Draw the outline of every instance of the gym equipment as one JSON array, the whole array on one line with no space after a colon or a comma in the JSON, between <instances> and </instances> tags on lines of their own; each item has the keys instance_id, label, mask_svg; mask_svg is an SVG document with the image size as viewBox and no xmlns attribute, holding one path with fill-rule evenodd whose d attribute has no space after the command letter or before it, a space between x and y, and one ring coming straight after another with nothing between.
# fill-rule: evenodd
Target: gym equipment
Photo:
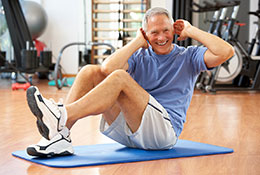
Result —
<instances>
[{"instance_id":1,"label":"gym equipment","mask_svg":"<svg viewBox=\"0 0 260 175\"><path fill-rule=\"evenodd\" d=\"M0 69L1 72L14 72L21 75L26 81L31 83L31 77L27 78L23 73L27 73L31 74L37 72L41 72L45 73L50 71L49 67L45 67L39 60L37 56L36 49L34 44L27 24L22 10L20 2L17 0L8 1L10 0L2 0L2 3L5 16L12 43L14 50L14 59L7 61L4 57L0 55L0 59L5 62L5 66ZM37 15L30 14L31 18L35 18ZM37 30L37 35L39 35L41 31ZM40 25L39 23L35 25ZM38 7L38 11L40 11L39 9Z\"/></svg>"},{"instance_id":2,"label":"gym equipment","mask_svg":"<svg viewBox=\"0 0 260 175\"><path fill-rule=\"evenodd\" d=\"M14 49L15 63L9 62L5 60L4 56L0 55L0 59L5 61L8 66L0 70L2 72L15 72L21 75L26 81L31 83L30 78L29 79L20 73L33 73L37 72L42 73L48 73L53 64L51 63L52 53L48 50L44 50L40 53L40 57L37 57L36 49L34 44L27 24L24 16L22 12L21 5L18 0L11 0L13 1L6 0L2 0L3 8L4 6L5 15L12 42ZM46 15L44 11L39 4L32 2L25 3L28 22L29 22L32 30L33 38L39 36L43 31L46 25L47 21ZM54 72L56 85L60 90L64 84L67 78L62 78L60 62L63 51L67 48L71 46L78 45L82 45L86 46L88 45L92 46L103 45L109 46L113 52L115 51L114 47L109 44L92 42L86 43L86 34L85 32L85 42L81 42L71 43L66 45L62 48L60 52L56 63ZM39 24L33 20L35 17L39 17ZM57 83L59 79L60 83ZM36 12L33 10L37 9Z\"/></svg>"},{"instance_id":3,"label":"gym equipment","mask_svg":"<svg viewBox=\"0 0 260 175\"><path fill-rule=\"evenodd\" d=\"M232 7L239 4L241 2L239 1L226 1L214 0L214 2L204 1L203 0L204 5L201 5L194 2L192 2L192 5L196 7L190 9L194 12L203 12L216 11L222 8L228 7Z\"/></svg>"},{"instance_id":4,"label":"gym equipment","mask_svg":"<svg viewBox=\"0 0 260 175\"><path fill-rule=\"evenodd\" d=\"M222 30L215 30L215 34L221 37L228 42L234 47L235 51L235 55L227 61L220 66L219 66L214 69L208 75L208 71L204 72L200 75L198 80L195 86L199 89L205 90L207 92L214 92L222 90L247 90L245 91L252 90L260 90L260 60L252 59L257 57L252 56L252 51L255 44L258 39L259 41L259 28L257 28L256 36L252 41L248 49L244 49L243 47L237 38L240 26L243 25L238 23L236 19L238 12L239 8L239 4L235 4L237 5L233 7L233 11L227 23L227 27L222 27ZM250 13L259 17L259 12ZM260 56L260 52L256 52L256 56ZM259 22L255 23L259 26ZM260 3L259 8L260 10Z\"/></svg>"},{"instance_id":5,"label":"gym equipment","mask_svg":"<svg viewBox=\"0 0 260 175\"><path fill-rule=\"evenodd\" d=\"M13 62L9 63L11 62L6 61L4 52L1 52L0 57L0 61L1 63L4 67L1 66L0 69L1 67L0 71L3 72L11 72L16 71L18 75L19 74L25 81L26 79L26 82L32 82L25 76L15 67ZM5 68L7 67L8 69Z\"/></svg>"},{"instance_id":6,"label":"gym equipment","mask_svg":"<svg viewBox=\"0 0 260 175\"><path fill-rule=\"evenodd\" d=\"M5 66L5 59L0 59L0 67ZM1 57L5 58L6 56L6 52L4 52L0 51L0 53Z\"/></svg>"},{"instance_id":7,"label":"gym equipment","mask_svg":"<svg viewBox=\"0 0 260 175\"><path fill-rule=\"evenodd\" d=\"M60 89L67 83L67 79L66 77L62 77L60 62L63 54L64 50L72 46L78 45L88 46L86 45L94 46L98 46L103 45L107 46L111 48L111 52L112 54L115 50L115 48L110 44L106 43L90 42L89 43L83 42L73 42L75 43L70 43L64 46L60 51L55 65L54 72L54 77L55 83L57 88Z\"/></svg>"},{"instance_id":8,"label":"gym equipment","mask_svg":"<svg viewBox=\"0 0 260 175\"><path fill-rule=\"evenodd\" d=\"M24 1L24 3L22 3L24 11L24 15L31 35L33 40L34 39L38 38L43 33L46 28L47 24L48 21L46 12L45 11L41 5L35 2L31 1Z\"/></svg>"},{"instance_id":9,"label":"gym equipment","mask_svg":"<svg viewBox=\"0 0 260 175\"><path fill-rule=\"evenodd\" d=\"M31 85L31 84L27 82L28 83L22 83L24 84L18 83L13 83L12 86L12 90L24 89L25 92Z\"/></svg>"},{"instance_id":10,"label":"gym equipment","mask_svg":"<svg viewBox=\"0 0 260 175\"><path fill-rule=\"evenodd\" d=\"M66 80L63 85L63 86L67 87L71 87L75 80L75 77L68 77L70 78L66 78ZM48 85L51 86L56 86L55 80L52 80L48 82ZM58 82L60 85L61 87L61 84L59 83L61 83L59 79Z\"/></svg>"},{"instance_id":11,"label":"gym equipment","mask_svg":"<svg viewBox=\"0 0 260 175\"><path fill-rule=\"evenodd\" d=\"M84 5L84 21L85 25L84 30L84 42L73 42L66 45L62 47L59 53L54 69L54 78L55 84L58 89L62 89L62 87L69 85L69 82L66 77L62 77L61 68L60 62L61 62L63 52L68 48L72 46L85 46L85 52L84 50L85 55L83 55L83 57L87 57L89 53L87 46L107 46L111 48L111 52L112 54L115 50L115 49L112 45L107 43L91 42L87 42L86 23L87 25L86 8L86 0L83 1ZM79 52L79 53L80 58L82 53L82 52ZM81 57L80 59L79 64L81 61Z\"/></svg>"},{"instance_id":12,"label":"gym equipment","mask_svg":"<svg viewBox=\"0 0 260 175\"><path fill-rule=\"evenodd\" d=\"M224 63L220 66L216 67L212 72L211 76L208 83L205 88L206 91L211 91L212 87L215 82L215 81L226 82L233 80L240 72L242 68L242 58L236 55L240 54L241 53L237 52L237 48L234 49L236 50L235 52L236 54L228 61ZM236 38L236 35L233 34L233 29L235 25L237 14L239 9L239 5L235 5L237 6L234 6L233 11L231 17L228 22L226 29L222 32L221 31L221 27L217 30L216 30L212 33L220 37L227 41L232 37L232 38ZM226 15L226 13L225 12L224 18L220 18L220 25L223 26L223 22ZM231 70L229 67L229 63L230 64L232 63L234 69ZM220 72L222 69L222 77L220 73ZM223 10L224 11L226 8L223 9ZM222 12L221 16L223 14Z\"/></svg>"},{"instance_id":13,"label":"gym equipment","mask_svg":"<svg viewBox=\"0 0 260 175\"><path fill-rule=\"evenodd\" d=\"M251 56L252 52L252 47L254 46L249 46L249 49L245 50L237 38L232 32L235 25L236 20L236 16L238 12L239 6L236 6L228 23L227 29L223 35L222 38L227 41L234 46L235 52L235 56L216 68L216 73L212 74L211 79L205 89L208 92L214 92L222 90L260 90L260 69L259 60L253 60ZM226 82L230 81L233 83L229 84L225 83L226 84L219 84L221 83L216 84L216 82L219 78L219 71L221 67L225 69L229 74L222 82ZM237 59L237 66L235 67L233 75L229 72L233 65L231 64L233 59ZM256 36L253 40L260 36L258 31Z\"/></svg>"},{"instance_id":14,"label":"gym equipment","mask_svg":"<svg viewBox=\"0 0 260 175\"><path fill-rule=\"evenodd\" d=\"M4 11L2 9L2 5L0 1L0 37L7 31L7 27L4 15Z\"/></svg>"},{"instance_id":15,"label":"gym equipment","mask_svg":"<svg viewBox=\"0 0 260 175\"><path fill-rule=\"evenodd\" d=\"M195 6L199 8L200 9L191 9L195 12L208 12L213 10L214 12L212 19L208 22L210 22L208 32L220 37L222 36L224 26L222 25L224 24L228 8L226 7L234 7L240 4L240 1L231 1L225 2L215 1L215 3L211 2L204 1L205 6L200 6L199 4L193 3ZM209 82L212 75L216 74L217 69L213 69L210 71L205 71L200 74L197 80L196 84L196 88L202 90L204 90L206 85ZM224 77L217 76L217 81L225 81L227 75L225 75L226 71L221 66L220 73L217 75L222 75L224 71ZM237 76L239 72L230 73L230 70L227 71L234 76ZM232 63L236 61L238 59L232 59ZM238 34L234 32L234 37ZM241 60L237 61L241 62ZM238 64L239 66L242 64ZM235 31L238 32L238 30ZM230 29L229 27L228 30Z\"/></svg>"},{"instance_id":16,"label":"gym equipment","mask_svg":"<svg viewBox=\"0 0 260 175\"><path fill-rule=\"evenodd\" d=\"M121 1L118 1L118 40L123 40L123 38L121 32Z\"/></svg>"},{"instance_id":17,"label":"gym equipment","mask_svg":"<svg viewBox=\"0 0 260 175\"><path fill-rule=\"evenodd\" d=\"M29 48L29 44L27 41L27 44L26 49L22 49L21 52L21 67L26 70L28 70L35 69L39 67L39 59L37 57L37 53L36 49L33 48Z\"/></svg>"},{"instance_id":18,"label":"gym equipment","mask_svg":"<svg viewBox=\"0 0 260 175\"><path fill-rule=\"evenodd\" d=\"M176 0L172 1L172 16L174 20L181 19L186 19L188 21L192 21L192 10L190 8L192 5L193 0ZM173 42L178 44L178 45L186 47L191 45L192 43L192 42L191 38L187 38L186 40L182 41L177 41L177 35L175 35L174 40Z\"/></svg>"},{"instance_id":19,"label":"gym equipment","mask_svg":"<svg viewBox=\"0 0 260 175\"><path fill-rule=\"evenodd\" d=\"M14 66L18 68L18 69L22 69L21 62L21 51L22 49L26 49L26 42L29 42L29 47L34 47L34 46L30 33L23 14L19 1L14 1L2 0L2 4L4 8L6 20L11 38L14 49L14 53L16 65Z\"/></svg>"},{"instance_id":20,"label":"gym equipment","mask_svg":"<svg viewBox=\"0 0 260 175\"><path fill-rule=\"evenodd\" d=\"M150 4L150 0L129 1L121 0L119 1L109 1L109 3L105 1L92 1L92 20L91 18L92 24L92 37L91 41L96 42L106 42L112 44L116 48L120 48L132 40L135 35L135 33L140 27L142 16L147 9L148 11ZM92 47L91 54L91 63L102 62L109 55L105 55L107 47Z\"/></svg>"},{"instance_id":21,"label":"gym equipment","mask_svg":"<svg viewBox=\"0 0 260 175\"><path fill-rule=\"evenodd\" d=\"M0 51L3 51L7 54L4 57L9 60L10 59L11 47L11 43L10 39L7 25L4 12L1 0L0 2ZM4 61L0 59L0 62L2 61ZM1 66L4 66L2 65L1 64L1 62L0 65Z\"/></svg>"},{"instance_id":22,"label":"gym equipment","mask_svg":"<svg viewBox=\"0 0 260 175\"><path fill-rule=\"evenodd\" d=\"M74 147L75 154L71 156L66 156L47 158L37 158L29 156L25 151L16 151L12 153L13 156L27 160L32 162L51 167L62 168L69 168L74 167L89 166L109 164L122 163L133 162L154 160L176 158L184 157L201 156L206 155L219 154L232 153L233 149L202 143L185 140L179 140L176 144L173 149L167 150L146 150L129 148L122 145L118 143L78 146Z\"/></svg>"}]
</instances>

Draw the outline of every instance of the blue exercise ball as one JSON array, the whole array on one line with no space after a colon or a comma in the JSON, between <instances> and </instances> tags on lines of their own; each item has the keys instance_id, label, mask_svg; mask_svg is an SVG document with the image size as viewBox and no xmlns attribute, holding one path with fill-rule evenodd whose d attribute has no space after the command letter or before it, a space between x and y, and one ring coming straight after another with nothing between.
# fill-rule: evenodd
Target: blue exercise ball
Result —
<instances>
[{"instance_id":1,"label":"blue exercise ball","mask_svg":"<svg viewBox=\"0 0 260 175\"><path fill-rule=\"evenodd\" d=\"M24 15L30 32L33 40L34 39L35 39L42 35L47 26L48 18L47 20L47 15L45 11L41 5L35 2L31 1L24 1L22 5L24 11Z\"/></svg>"}]
</instances>

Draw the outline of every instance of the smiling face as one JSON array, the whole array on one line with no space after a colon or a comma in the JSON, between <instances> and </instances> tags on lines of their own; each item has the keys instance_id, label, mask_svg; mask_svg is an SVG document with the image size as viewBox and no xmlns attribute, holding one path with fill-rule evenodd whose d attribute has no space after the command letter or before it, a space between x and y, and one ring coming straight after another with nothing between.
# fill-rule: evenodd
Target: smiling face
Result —
<instances>
[{"instance_id":1,"label":"smiling face","mask_svg":"<svg viewBox=\"0 0 260 175\"><path fill-rule=\"evenodd\" d=\"M159 14L150 17L147 22L147 27L146 34L153 49L156 54L161 55L169 54L172 50L173 48L173 44L172 46L174 32L173 29L173 25L167 16L163 14Z\"/></svg>"}]
</instances>

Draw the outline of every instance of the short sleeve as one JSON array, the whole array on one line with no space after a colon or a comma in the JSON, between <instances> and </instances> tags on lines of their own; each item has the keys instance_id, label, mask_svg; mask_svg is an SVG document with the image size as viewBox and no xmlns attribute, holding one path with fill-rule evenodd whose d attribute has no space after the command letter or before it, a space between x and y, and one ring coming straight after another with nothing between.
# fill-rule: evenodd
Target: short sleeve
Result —
<instances>
[{"instance_id":1,"label":"short sleeve","mask_svg":"<svg viewBox=\"0 0 260 175\"><path fill-rule=\"evenodd\" d=\"M136 63L135 62L135 58L134 60L135 56L136 53L134 53L128 60L128 67L127 72L130 74L132 74L134 71Z\"/></svg>"},{"instance_id":2,"label":"short sleeve","mask_svg":"<svg viewBox=\"0 0 260 175\"><path fill-rule=\"evenodd\" d=\"M142 59L143 58L145 53L145 49L141 48L135 52L128 60L128 66L129 64L127 72L131 75L134 73L137 66L137 63L140 63L140 59Z\"/></svg>"},{"instance_id":3,"label":"short sleeve","mask_svg":"<svg viewBox=\"0 0 260 175\"><path fill-rule=\"evenodd\" d=\"M191 61L193 66L194 72L195 74L199 74L201 71L208 70L208 69L205 63L204 59L204 55L207 49L206 47L201 47L193 46L188 48L191 49Z\"/></svg>"}]
</instances>

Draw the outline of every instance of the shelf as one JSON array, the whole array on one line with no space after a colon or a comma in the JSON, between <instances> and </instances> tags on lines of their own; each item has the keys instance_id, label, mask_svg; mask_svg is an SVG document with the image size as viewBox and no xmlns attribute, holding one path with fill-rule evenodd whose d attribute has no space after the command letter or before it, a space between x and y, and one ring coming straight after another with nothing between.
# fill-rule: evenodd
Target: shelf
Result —
<instances>
[{"instance_id":1,"label":"shelf","mask_svg":"<svg viewBox=\"0 0 260 175\"><path fill-rule=\"evenodd\" d=\"M115 1L111 0L113 1L107 1L97 0L93 2L96 4L119 4L119 3L120 2L120 4L142 4L146 4L146 1L119 1L117 0L118 1L114 0Z\"/></svg>"},{"instance_id":2,"label":"shelf","mask_svg":"<svg viewBox=\"0 0 260 175\"><path fill-rule=\"evenodd\" d=\"M94 38L95 41L99 41L102 40L100 41L105 40L118 40L118 38L106 37L94 37ZM128 41L132 40L133 39L135 38L133 37L127 37L123 38L123 40Z\"/></svg>"},{"instance_id":3,"label":"shelf","mask_svg":"<svg viewBox=\"0 0 260 175\"><path fill-rule=\"evenodd\" d=\"M135 32L139 29L135 28L125 28L120 31L129 32Z\"/></svg>"},{"instance_id":4,"label":"shelf","mask_svg":"<svg viewBox=\"0 0 260 175\"><path fill-rule=\"evenodd\" d=\"M118 40L118 38L106 37L94 37L94 41L107 40Z\"/></svg>"},{"instance_id":5,"label":"shelf","mask_svg":"<svg viewBox=\"0 0 260 175\"><path fill-rule=\"evenodd\" d=\"M100 31L107 32L117 31L130 32L135 32L139 29L131 28L125 28L118 30L120 29L114 28L115 29L109 28L94 28L93 30L96 32Z\"/></svg>"},{"instance_id":6,"label":"shelf","mask_svg":"<svg viewBox=\"0 0 260 175\"><path fill-rule=\"evenodd\" d=\"M92 30L96 32L101 31L103 31L106 32L104 31L109 32L114 31L118 31L118 29L102 28L95 28Z\"/></svg>"},{"instance_id":7,"label":"shelf","mask_svg":"<svg viewBox=\"0 0 260 175\"><path fill-rule=\"evenodd\" d=\"M112 20L114 19L100 19L94 18L93 21L96 22L118 22L118 19Z\"/></svg>"},{"instance_id":8,"label":"shelf","mask_svg":"<svg viewBox=\"0 0 260 175\"><path fill-rule=\"evenodd\" d=\"M128 41L130 41L134 39L136 37L126 37L124 38L123 39L123 40Z\"/></svg>"},{"instance_id":9,"label":"shelf","mask_svg":"<svg viewBox=\"0 0 260 175\"><path fill-rule=\"evenodd\" d=\"M93 49L98 50L104 49L109 50L111 50L111 48L107 46L93 46Z\"/></svg>"},{"instance_id":10,"label":"shelf","mask_svg":"<svg viewBox=\"0 0 260 175\"><path fill-rule=\"evenodd\" d=\"M142 19L137 20L139 19L135 20L136 19L122 19L122 22L131 22L129 23L134 22L142 22Z\"/></svg>"},{"instance_id":11,"label":"shelf","mask_svg":"<svg viewBox=\"0 0 260 175\"><path fill-rule=\"evenodd\" d=\"M133 9L134 10L130 9L132 10L128 9L130 10L123 10L123 13L132 13L130 12L139 13L145 13L147 11L145 10Z\"/></svg>"},{"instance_id":12,"label":"shelf","mask_svg":"<svg viewBox=\"0 0 260 175\"><path fill-rule=\"evenodd\" d=\"M92 41L99 42L105 42L113 45L117 49L122 47L135 38L136 33L139 27L141 27L142 22L142 18L144 14L150 6L150 0L92 0L92 8L91 12L92 20ZM100 58L104 59L109 55L102 55L102 50L112 50L108 47L104 46L92 46L91 58L91 62L94 63L94 59ZM121 32L122 40L117 39Z\"/></svg>"},{"instance_id":13,"label":"shelf","mask_svg":"<svg viewBox=\"0 0 260 175\"><path fill-rule=\"evenodd\" d=\"M103 10L95 9L94 8L93 13L118 13L120 12L118 11L120 10ZM135 9L131 10L126 10L120 11L121 13L132 13L130 12L137 13L143 13L146 11L144 10Z\"/></svg>"},{"instance_id":14,"label":"shelf","mask_svg":"<svg viewBox=\"0 0 260 175\"><path fill-rule=\"evenodd\" d=\"M94 59L100 59L98 58L104 59L108 57L109 56L111 55L94 55Z\"/></svg>"},{"instance_id":15,"label":"shelf","mask_svg":"<svg viewBox=\"0 0 260 175\"><path fill-rule=\"evenodd\" d=\"M96 22L118 22L118 19L100 19L94 18L93 21ZM137 20L131 19L123 19L119 22L132 23L136 23L134 22L138 23L141 23L142 21L142 19Z\"/></svg>"}]
</instances>

